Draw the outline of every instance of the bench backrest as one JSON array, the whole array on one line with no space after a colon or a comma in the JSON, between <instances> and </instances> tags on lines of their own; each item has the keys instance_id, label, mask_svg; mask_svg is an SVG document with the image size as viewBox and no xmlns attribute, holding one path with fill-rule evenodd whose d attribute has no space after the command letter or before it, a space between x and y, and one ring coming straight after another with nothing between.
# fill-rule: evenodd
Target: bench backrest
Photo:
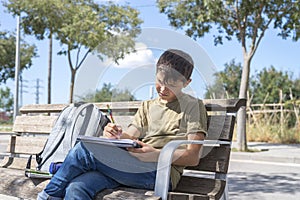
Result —
<instances>
[{"instance_id":1,"label":"bench backrest","mask_svg":"<svg viewBox=\"0 0 300 200\"><path fill-rule=\"evenodd\" d=\"M60 111L69 104L37 104L35 105L25 105L20 110L21 115L16 117L13 128L13 131L20 135L24 135L45 136L43 137L15 137L13 143L9 148L8 151L15 153L26 153L31 154L40 152L43 147L49 133ZM218 100L206 100L203 100L209 115L208 122L208 137L205 139L213 140L232 141L233 129L235 121L235 114L241 105L245 105L245 100L238 99ZM227 173L230 153L230 146L223 145L219 147L205 147L203 150L202 157L198 166L196 167L191 167L188 169L210 171L223 173ZM103 112L107 113L107 104L109 104L114 116L116 122L125 128L132 119L134 114L142 103L139 101L131 101L129 102L109 102L95 103L96 106L100 108ZM28 148L23 148L24 144L28 146ZM35 146L31 146L34 142ZM229 153L224 154L225 151Z\"/></svg>"},{"instance_id":2,"label":"bench backrest","mask_svg":"<svg viewBox=\"0 0 300 200\"><path fill-rule=\"evenodd\" d=\"M241 106L245 106L247 100L243 99L230 99L228 100L205 100L204 102L208 111L208 136L205 140L222 141L227 141L227 144L219 145L204 146L199 164L195 167L187 167L187 169L194 170L199 170L203 171L214 172L222 174L226 174L228 170L230 156L231 146L231 142L233 137L235 122L236 114L238 110Z\"/></svg>"},{"instance_id":3,"label":"bench backrest","mask_svg":"<svg viewBox=\"0 0 300 200\"><path fill-rule=\"evenodd\" d=\"M194 167L187 167L175 191L169 193L169 199L219 199L225 190L226 180L226 175L228 170L231 147L230 143L232 140L235 121L235 115L241 106L246 106L246 99L230 99L226 100L203 100L208 112L208 135L207 140L220 141L227 141L227 144L206 146L203 149L200 161L198 165ZM54 104L46 105L25 105L20 109L21 115L16 118L13 129L16 133L16 136L11 137L11 144L8 151L13 154L32 154L40 152L44 145L48 135L60 111L68 105L66 104ZM125 127L131 120L134 114L142 103L138 101L136 102L123 102L95 103L103 112L107 112L107 104L109 104L113 112L116 122ZM216 174L213 181L204 179L199 176L202 171ZM21 163L13 166L25 167L23 160ZM9 159L5 166L12 166ZM30 137L21 137L17 135L28 136Z\"/></svg>"}]
</instances>

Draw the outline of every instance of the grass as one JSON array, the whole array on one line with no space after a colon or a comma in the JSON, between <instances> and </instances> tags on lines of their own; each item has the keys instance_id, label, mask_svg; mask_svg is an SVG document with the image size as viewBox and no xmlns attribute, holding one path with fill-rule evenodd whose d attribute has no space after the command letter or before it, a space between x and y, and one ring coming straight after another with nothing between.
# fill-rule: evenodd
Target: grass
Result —
<instances>
[{"instance_id":1,"label":"grass","mask_svg":"<svg viewBox=\"0 0 300 200\"><path fill-rule=\"evenodd\" d=\"M247 141L259 142L278 143L287 144L291 144L300 143L300 133L299 135L300 130L300 126L291 128L289 128L285 126L281 128L280 125L276 124L267 124L261 123L258 125L248 125L247 128Z\"/></svg>"},{"instance_id":2,"label":"grass","mask_svg":"<svg viewBox=\"0 0 300 200\"><path fill-rule=\"evenodd\" d=\"M12 131L12 122L0 122L0 132L3 131L1 132Z\"/></svg>"}]
</instances>

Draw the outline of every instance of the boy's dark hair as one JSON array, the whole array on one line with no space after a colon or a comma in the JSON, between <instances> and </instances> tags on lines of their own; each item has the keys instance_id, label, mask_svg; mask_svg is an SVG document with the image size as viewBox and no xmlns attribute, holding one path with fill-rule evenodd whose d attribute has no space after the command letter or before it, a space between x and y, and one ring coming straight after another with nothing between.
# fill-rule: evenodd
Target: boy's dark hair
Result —
<instances>
[{"instance_id":1,"label":"boy's dark hair","mask_svg":"<svg viewBox=\"0 0 300 200\"><path fill-rule=\"evenodd\" d=\"M180 50L174 49L168 49L161 55L156 65L156 73L159 72L163 72L165 75L165 80L163 81L167 82L170 80L181 80L185 82L190 79L194 66L193 60L192 60L191 56L184 52Z\"/></svg>"}]
</instances>

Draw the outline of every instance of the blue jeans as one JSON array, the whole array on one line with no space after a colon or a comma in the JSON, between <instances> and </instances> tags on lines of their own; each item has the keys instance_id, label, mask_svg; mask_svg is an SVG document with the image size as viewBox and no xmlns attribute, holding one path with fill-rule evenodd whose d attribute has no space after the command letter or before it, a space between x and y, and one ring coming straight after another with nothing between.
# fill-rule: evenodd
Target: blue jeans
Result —
<instances>
[{"instance_id":1,"label":"blue jeans","mask_svg":"<svg viewBox=\"0 0 300 200\"><path fill-rule=\"evenodd\" d=\"M75 146L69 153L60 168L43 191L39 194L37 199L60 199L65 198L66 200L71 199L93 199L96 193L105 189L112 189L123 185L137 188L154 190L157 163L142 162L133 156L130 155L127 151L120 148L101 145L84 144L80 142L75 145Z\"/></svg>"}]
</instances>

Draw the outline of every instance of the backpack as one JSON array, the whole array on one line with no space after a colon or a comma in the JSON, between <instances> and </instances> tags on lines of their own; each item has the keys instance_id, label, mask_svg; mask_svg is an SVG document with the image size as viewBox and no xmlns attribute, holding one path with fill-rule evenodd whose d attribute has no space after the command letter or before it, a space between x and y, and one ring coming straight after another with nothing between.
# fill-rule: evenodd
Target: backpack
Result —
<instances>
[{"instance_id":1,"label":"backpack","mask_svg":"<svg viewBox=\"0 0 300 200\"><path fill-rule=\"evenodd\" d=\"M59 163L63 162L70 149L74 146L76 142L79 135L95 136L97 137L101 135L106 124L110 121L108 117L97 108L94 104L90 103L78 103L74 104L71 104L62 110L57 119L50 133L42 151L36 155L36 161L37 165L35 173L49 173L49 167L54 163ZM32 172L30 168L32 156L30 156L27 163L25 174L28 177L34 177L27 172Z\"/></svg>"}]
</instances>

